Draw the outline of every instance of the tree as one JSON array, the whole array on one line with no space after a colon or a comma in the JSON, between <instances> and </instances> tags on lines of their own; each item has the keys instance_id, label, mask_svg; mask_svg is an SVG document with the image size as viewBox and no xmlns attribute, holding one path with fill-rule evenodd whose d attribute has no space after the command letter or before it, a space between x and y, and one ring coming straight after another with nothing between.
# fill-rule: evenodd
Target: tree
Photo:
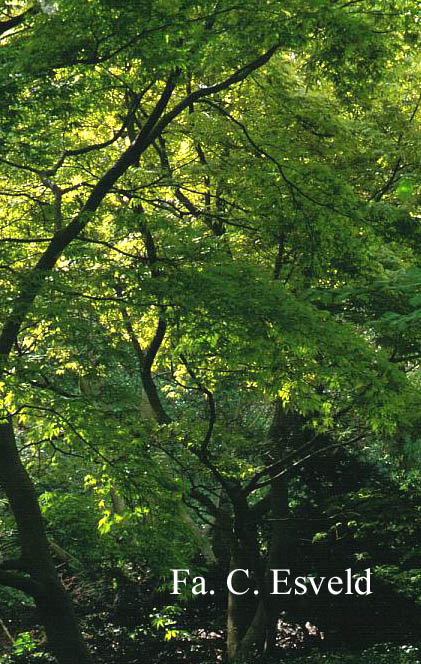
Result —
<instances>
[{"instance_id":1,"label":"tree","mask_svg":"<svg viewBox=\"0 0 421 664\"><path fill-rule=\"evenodd\" d=\"M402 375L354 323L342 324L342 311L326 312L318 287L337 288L346 279L368 273L371 256L361 249L359 232L369 239L372 252L380 240L372 228L360 227L370 207L350 175L355 142L349 108L351 90L368 105L370 93L415 24L415 16L399 2L391 35L380 30L390 16L371 3L296 2L281 6L250 1L232 7L229 3L148 3L128 2L122 10L113 2L92 1L81 14L74 2L64 0L34 8L12 2L1 53L5 106L1 109L4 138L0 157L5 185L2 195L10 204L3 236L3 302L0 353L5 406L0 451L2 487L15 514L22 547L21 560L3 563L2 583L32 593L42 616L53 651L60 662L89 662L68 598L57 580L36 499L27 471L19 460L12 424L17 420L17 433L33 443L34 413L43 413L42 425L50 442L63 435L85 441L105 434L109 452L116 457L119 434L133 438L150 436L182 470L194 462L193 475L204 476L208 488L220 484L234 509L233 559L247 548L261 588L265 585L256 536L249 536L250 496L269 485L274 514L285 507L285 490L279 479L300 450L281 449L269 465L262 461L267 445L260 446L249 472L248 427L238 417L229 436L226 424L238 390L265 402L264 413L272 411L272 425L266 437L272 447L280 445L282 402L290 404L296 418L307 417L318 432L335 428L338 415L351 406L378 426L393 427L402 402L394 395L398 386L405 397L412 392ZM126 383L138 391L138 401L104 416L103 388L124 371ZM248 645L235 639L229 654L233 660ZM274 624L267 605L257 615ZM274 557L283 534L274 532ZM345 268L337 263L341 252L348 259ZM199 412L200 419L191 426L191 411ZM203 400L209 412L203 431ZM303 446L313 449L313 433ZM361 47L357 56L349 37ZM154 374L159 370L166 378L159 382ZM55 407L46 405L52 393ZM104 431L104 421L115 428Z\"/></svg>"}]
</instances>

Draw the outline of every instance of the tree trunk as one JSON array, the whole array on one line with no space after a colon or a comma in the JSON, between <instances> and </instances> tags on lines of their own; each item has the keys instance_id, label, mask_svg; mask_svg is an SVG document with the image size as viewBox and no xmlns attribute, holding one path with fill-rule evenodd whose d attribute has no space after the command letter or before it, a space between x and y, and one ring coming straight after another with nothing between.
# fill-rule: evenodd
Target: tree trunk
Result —
<instances>
[{"instance_id":1,"label":"tree trunk","mask_svg":"<svg viewBox=\"0 0 421 664\"><path fill-rule=\"evenodd\" d=\"M42 622L45 626L49 647L60 664L93 664L87 647L82 637L70 598L60 582L49 552L49 544L46 536L42 517L34 487L29 476L21 462L17 449L11 420L0 422L0 485L8 499L16 521L21 547L21 561L14 561L13 568L20 570L19 574L0 572L0 583L22 590L33 596ZM2 569L8 568L5 562Z\"/></svg>"},{"instance_id":2,"label":"tree trunk","mask_svg":"<svg viewBox=\"0 0 421 664\"><path fill-rule=\"evenodd\" d=\"M249 591L243 595L228 593L227 636L227 656L229 662L242 661L250 656L250 648L257 642L264 642L264 619L262 622L262 613L259 609L260 604L257 600L254 590L258 591L260 598L264 597L264 578L257 534L256 524L245 496L240 493L231 496L234 509L234 526L231 544L231 554L230 571L234 569L244 569L249 571L249 577L242 573L238 574L233 585L237 592ZM246 639L246 647L243 646Z\"/></svg>"},{"instance_id":3,"label":"tree trunk","mask_svg":"<svg viewBox=\"0 0 421 664\"><path fill-rule=\"evenodd\" d=\"M249 625L245 634L242 639L238 649L237 658L241 661L247 661L252 653L254 648L257 653L262 653L264 649L267 630L268 616L267 607L267 598L263 595L259 601L253 617Z\"/></svg>"},{"instance_id":4,"label":"tree trunk","mask_svg":"<svg viewBox=\"0 0 421 664\"><path fill-rule=\"evenodd\" d=\"M293 538L287 521L290 515L289 504L288 479L284 476L273 480L271 487L271 535L269 547L266 575L267 583L267 616L265 653L273 653L276 644L277 624L280 605L279 598L270 594L270 588L272 579L270 570L278 568L290 568L293 576L291 561L295 559L293 552ZM288 603L289 596L285 594L282 598L283 604Z\"/></svg>"},{"instance_id":5,"label":"tree trunk","mask_svg":"<svg viewBox=\"0 0 421 664\"><path fill-rule=\"evenodd\" d=\"M270 570L278 568L289 568L293 577L292 561L296 559L295 550L295 539L288 521L290 517L289 498L289 475L283 475L276 477L276 473L272 481L270 491L270 514L271 532L268 553L266 572L267 601L266 606L267 611L266 640L264 649L266 654L273 653L276 645L277 625L278 618L281 607L279 597L270 594L270 590L272 578ZM301 439L301 420L296 413L285 413L281 402L278 398L275 404L275 410L268 437L275 456L281 459L293 451ZM285 594L282 598L282 610L290 601L290 596Z\"/></svg>"},{"instance_id":6,"label":"tree trunk","mask_svg":"<svg viewBox=\"0 0 421 664\"><path fill-rule=\"evenodd\" d=\"M214 523L212 529L212 547L222 578L227 576L230 566L232 543L232 530L233 526L232 519L232 505L228 496L225 491L221 488L217 507L217 511Z\"/></svg>"},{"instance_id":7,"label":"tree trunk","mask_svg":"<svg viewBox=\"0 0 421 664\"><path fill-rule=\"evenodd\" d=\"M259 592L259 602L254 601L250 612L250 600L251 590L247 595L239 596L228 595L227 648L228 662L249 661L253 656L253 649L262 654L272 654L276 645L277 623L280 606L279 597L271 595L272 585L271 568L291 568L291 562L294 558L294 539L288 525L288 519L290 515L288 495L288 476L276 476L276 470L271 483L269 498L270 506L271 532L265 569L262 569L262 562L256 530L257 526L252 516L252 512L245 496L230 496L234 506L235 522L233 545L234 553L231 564L231 569L238 567L247 568L255 574L255 585ZM268 440L272 453L280 459L290 452L296 441L296 418L294 414L289 416L284 413L281 402L277 399L271 425L268 432ZM282 596L282 603L288 602L288 596Z\"/></svg>"},{"instance_id":8,"label":"tree trunk","mask_svg":"<svg viewBox=\"0 0 421 664\"><path fill-rule=\"evenodd\" d=\"M247 661L252 654L253 648L258 652L268 654L273 653L276 643L278 612L280 608L279 597L271 595L272 585L272 579L271 568L291 568L293 540L286 524L289 515L288 494L288 481L284 476L273 480L270 491L271 505L271 534L264 582L259 584L259 603L254 606L252 615L246 611L246 596L232 597L230 594L229 605L228 623L232 633L228 635L229 650L227 647L229 661ZM283 603L288 602L288 596L282 596ZM248 566L252 564L249 559ZM243 566L247 567L245 560Z\"/></svg>"},{"instance_id":9,"label":"tree trunk","mask_svg":"<svg viewBox=\"0 0 421 664\"><path fill-rule=\"evenodd\" d=\"M227 619L227 657L229 662L237 662L242 655L242 642L253 618L255 610L255 600L254 596L250 597L251 589L246 595L236 595L229 592L228 596ZM237 548L233 552L230 567L230 571L237 569L248 569L251 573L248 557ZM242 592L248 589L252 585L250 580L244 574L239 573L235 580L235 588L237 592Z\"/></svg>"}]
</instances>

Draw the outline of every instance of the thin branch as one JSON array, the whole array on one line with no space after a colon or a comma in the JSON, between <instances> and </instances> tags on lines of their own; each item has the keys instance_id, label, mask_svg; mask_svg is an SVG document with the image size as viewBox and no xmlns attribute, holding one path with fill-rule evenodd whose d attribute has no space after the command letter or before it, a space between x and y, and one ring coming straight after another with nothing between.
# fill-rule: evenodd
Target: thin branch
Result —
<instances>
[{"instance_id":1,"label":"thin branch","mask_svg":"<svg viewBox=\"0 0 421 664\"><path fill-rule=\"evenodd\" d=\"M50 176L55 175L59 169L63 164L67 157L84 155L94 151L99 151L113 144L122 137L135 116L136 112L143 97L153 84L153 82L134 98L132 107L126 116L119 130L115 132L113 137L103 142L89 145L80 148L64 150L64 152L56 164L52 168L45 172L45 175Z\"/></svg>"},{"instance_id":2,"label":"thin branch","mask_svg":"<svg viewBox=\"0 0 421 664\"><path fill-rule=\"evenodd\" d=\"M341 447L345 447L354 443L362 439L366 436L366 431L350 440L343 442L330 445L320 448L297 460L265 481L255 485L253 491L271 485L274 480L285 475L290 472L292 468L304 463L311 458L325 452Z\"/></svg>"},{"instance_id":3,"label":"thin branch","mask_svg":"<svg viewBox=\"0 0 421 664\"><path fill-rule=\"evenodd\" d=\"M265 157L275 165L282 179L289 189L294 203L298 205L295 194L299 194L303 198L320 207L328 209L343 217L349 218L351 216L327 202L318 200L303 190L285 175L285 169L278 160L263 148L256 143L243 123L235 118L225 109L218 104L208 99L205 99L201 101L207 104L218 110L222 114L229 119L242 130L248 141L258 155Z\"/></svg>"},{"instance_id":4,"label":"thin branch","mask_svg":"<svg viewBox=\"0 0 421 664\"><path fill-rule=\"evenodd\" d=\"M257 472L248 483L243 490L246 495L256 490L259 486L259 480L266 475L272 473L298 454L313 446L318 437L323 434L319 433L314 435L311 439L307 441L298 448L292 451L282 458L267 466L260 471ZM272 482L273 477L268 483Z\"/></svg>"},{"instance_id":5,"label":"thin branch","mask_svg":"<svg viewBox=\"0 0 421 664\"><path fill-rule=\"evenodd\" d=\"M0 244L3 243L47 243L51 242L52 238L52 237L25 238L23 238L5 237L7 238L0 238Z\"/></svg>"},{"instance_id":6,"label":"thin branch","mask_svg":"<svg viewBox=\"0 0 421 664\"><path fill-rule=\"evenodd\" d=\"M146 262L146 258L144 256L136 255L126 252L116 247L112 244L106 241L94 239L80 234L76 241L86 242L88 243L97 244L103 246L124 256L142 262Z\"/></svg>"},{"instance_id":7,"label":"thin branch","mask_svg":"<svg viewBox=\"0 0 421 664\"><path fill-rule=\"evenodd\" d=\"M245 80L251 73L261 67L269 61L279 48L280 45L277 43L269 49L265 53L246 65L237 70L222 81L213 85L201 87L188 95L172 109L165 114L157 123L151 135L151 139L150 144L159 136L168 125L174 119L184 110L189 107L195 102L212 95L227 89L233 85Z\"/></svg>"},{"instance_id":8,"label":"thin branch","mask_svg":"<svg viewBox=\"0 0 421 664\"><path fill-rule=\"evenodd\" d=\"M392 172L386 183L382 186L380 190L371 196L369 200L373 200L377 202L380 202L384 195L388 192L398 179L398 176L403 167L403 160L401 155L399 155L392 170ZM408 124L411 124L415 118L420 106L421 102L421 93L418 97L417 101L409 119ZM402 141L404 136L403 130L399 135L397 142L398 145L400 145Z\"/></svg>"},{"instance_id":9,"label":"thin branch","mask_svg":"<svg viewBox=\"0 0 421 664\"><path fill-rule=\"evenodd\" d=\"M216 517L217 517L218 513L218 508L210 498L196 488L193 485L188 494L197 501L201 503L205 507L206 507L209 513Z\"/></svg>"},{"instance_id":10,"label":"thin branch","mask_svg":"<svg viewBox=\"0 0 421 664\"><path fill-rule=\"evenodd\" d=\"M83 444L92 450L95 454L109 465L114 467L115 462L110 460L104 455L78 431L67 418L54 409L50 407L37 406L29 404L24 404L19 410L29 409L42 411L51 413L53 414L65 423L68 428L80 439Z\"/></svg>"},{"instance_id":11,"label":"thin branch","mask_svg":"<svg viewBox=\"0 0 421 664\"><path fill-rule=\"evenodd\" d=\"M211 391L206 388L197 377L194 371L190 366L185 355L181 353L180 357L189 374L197 385L201 392L206 395L209 409L209 422L207 431L200 448L200 456L204 458L207 456L208 447L211 440L214 427L216 420L216 409L214 397Z\"/></svg>"}]
</instances>

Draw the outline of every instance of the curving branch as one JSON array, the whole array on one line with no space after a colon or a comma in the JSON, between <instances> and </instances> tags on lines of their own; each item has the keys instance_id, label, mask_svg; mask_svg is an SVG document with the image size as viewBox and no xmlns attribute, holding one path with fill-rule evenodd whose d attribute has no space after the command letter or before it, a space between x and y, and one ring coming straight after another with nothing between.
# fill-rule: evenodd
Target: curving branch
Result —
<instances>
[{"instance_id":1,"label":"curving branch","mask_svg":"<svg viewBox=\"0 0 421 664\"><path fill-rule=\"evenodd\" d=\"M21 327L34 301L41 289L47 274L53 270L59 258L72 241L83 231L104 199L121 176L132 166L137 164L140 157L172 121L194 102L228 88L233 85L242 81L254 71L266 64L278 49L280 44L276 44L262 55L233 73L220 82L213 85L200 88L188 95L165 114L165 110L171 98L179 72L172 72L167 81L165 87L150 116L134 141L96 183L80 212L69 224L56 232L48 246L34 267L22 279L20 291L12 311L5 323L0 335L0 376L2 376L9 356Z\"/></svg>"},{"instance_id":2,"label":"curving branch","mask_svg":"<svg viewBox=\"0 0 421 664\"><path fill-rule=\"evenodd\" d=\"M33 269L23 277L20 291L12 311L4 325L0 337L0 376L3 374L8 357L24 320L41 288L48 273L52 271L63 252L87 225L92 215L98 208L115 183L136 161L137 156L150 145L149 134L155 123L162 114L171 97L175 83L175 77L173 73L168 80L164 90L143 130L139 134L138 138L105 173L96 184L81 211L68 225L56 232L48 246Z\"/></svg>"},{"instance_id":3,"label":"curving branch","mask_svg":"<svg viewBox=\"0 0 421 664\"><path fill-rule=\"evenodd\" d=\"M215 400L212 392L201 383L193 369L190 366L184 354L180 354L180 358L189 374L196 384L201 392L206 395L209 409L209 417L208 428L200 447L200 458L205 459L207 458L208 447L211 440L216 419L216 411Z\"/></svg>"}]
</instances>

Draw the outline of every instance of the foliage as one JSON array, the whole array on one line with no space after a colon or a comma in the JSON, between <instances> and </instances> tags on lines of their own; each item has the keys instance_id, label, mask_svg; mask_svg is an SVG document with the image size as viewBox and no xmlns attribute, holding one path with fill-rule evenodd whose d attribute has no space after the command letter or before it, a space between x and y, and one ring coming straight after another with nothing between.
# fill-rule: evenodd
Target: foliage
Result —
<instances>
[{"instance_id":1,"label":"foliage","mask_svg":"<svg viewBox=\"0 0 421 664\"><path fill-rule=\"evenodd\" d=\"M295 546L306 563L316 551L320 570L335 556L373 567L379 580L415 605L420 599L418 493L411 481L419 463L420 350L419 155L419 11L409 0L289 0L285 2L184 0L133 1L91 0L82 9L75 0L30 3L12 0L3 3L0 25L0 206L3 220L0 230L0 417L14 425L17 447L39 502L56 564L74 597L100 603L111 587L112 604L128 585L155 582L164 593L169 569L186 565L199 570L218 564L215 540L225 500L225 534L218 544L253 552L253 573L270 561L277 517L272 498L279 480L286 490L281 519L317 519L317 527L295 525ZM0 505L0 535L13 562L27 537L20 522L20 542L8 506ZM153 618L156 631L183 636L163 609ZM27 584L36 572L27 561L15 588ZM5 479L3 488L17 517L16 507ZM351 469L360 474L357 486L349 478ZM359 460L343 451L349 447L362 455ZM94 584L91 596L83 583L88 578Z\"/></svg>"},{"instance_id":2,"label":"foliage","mask_svg":"<svg viewBox=\"0 0 421 664\"><path fill-rule=\"evenodd\" d=\"M353 664L360 661L364 664L392 664L396 663L403 664L417 664L419 661L419 651L417 647L410 645L404 645L396 647L391 644L384 643L355 654L343 652L335 654L314 654L296 658L296 657L286 660L292 664L303 664L310 662L317 664L324 662L327 664L333 664L340 663Z\"/></svg>"}]
</instances>

